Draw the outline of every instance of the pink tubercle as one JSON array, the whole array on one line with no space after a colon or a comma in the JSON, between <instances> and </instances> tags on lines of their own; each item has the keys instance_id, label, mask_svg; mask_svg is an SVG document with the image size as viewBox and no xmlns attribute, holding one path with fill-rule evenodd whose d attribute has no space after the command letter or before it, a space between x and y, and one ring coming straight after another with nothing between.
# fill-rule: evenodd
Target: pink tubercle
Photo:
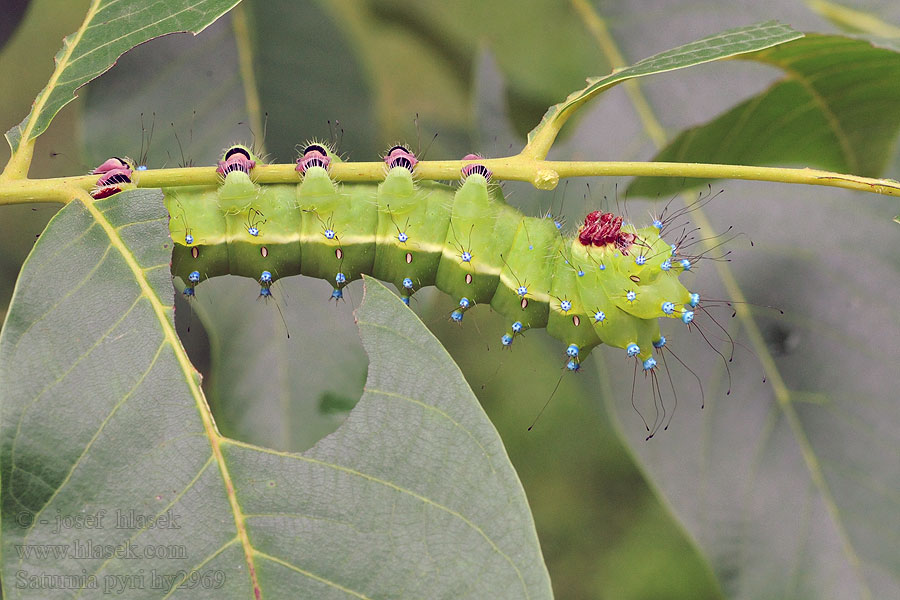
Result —
<instances>
[{"instance_id":1,"label":"pink tubercle","mask_svg":"<svg viewBox=\"0 0 900 600\"><path fill-rule=\"evenodd\" d=\"M398 145L391 148L385 156L384 161L390 169L398 166L403 167L411 171L413 170L418 161L413 153L403 146Z\"/></svg>"},{"instance_id":2,"label":"pink tubercle","mask_svg":"<svg viewBox=\"0 0 900 600\"><path fill-rule=\"evenodd\" d=\"M129 168L110 169L98 179L95 189L91 191L91 196L95 199L100 199L108 197L122 190L121 185L132 183L131 176L132 170Z\"/></svg>"},{"instance_id":3,"label":"pink tubercle","mask_svg":"<svg viewBox=\"0 0 900 600\"><path fill-rule=\"evenodd\" d=\"M483 165L478 163L471 163L462 167L461 172L464 179L473 173L481 174L488 182L492 176L492 171ZM484 157L477 154L468 154L462 158L466 161L479 160L483 160Z\"/></svg>"},{"instance_id":4,"label":"pink tubercle","mask_svg":"<svg viewBox=\"0 0 900 600\"><path fill-rule=\"evenodd\" d=\"M304 151L304 154L297 161L297 165L295 170L304 175L310 167L317 166L327 169L332 159L328 156L327 151L324 147L317 144L309 145Z\"/></svg>"},{"instance_id":5,"label":"pink tubercle","mask_svg":"<svg viewBox=\"0 0 900 600\"><path fill-rule=\"evenodd\" d=\"M102 175L115 170L127 170L131 174L131 165L124 159L117 157L111 157L93 170L92 170L90 174Z\"/></svg>"},{"instance_id":6,"label":"pink tubercle","mask_svg":"<svg viewBox=\"0 0 900 600\"><path fill-rule=\"evenodd\" d=\"M226 154L226 159L218 161L216 172L223 177L229 173L235 171L241 171L247 174L256 166L256 162L250 158L244 152L234 152L236 153Z\"/></svg>"}]
</instances>

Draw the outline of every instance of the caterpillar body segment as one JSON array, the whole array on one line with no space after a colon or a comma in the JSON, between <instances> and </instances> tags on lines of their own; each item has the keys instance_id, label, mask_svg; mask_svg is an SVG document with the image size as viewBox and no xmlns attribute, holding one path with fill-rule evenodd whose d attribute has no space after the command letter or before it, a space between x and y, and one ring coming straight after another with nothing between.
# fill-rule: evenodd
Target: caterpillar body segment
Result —
<instances>
[{"instance_id":1,"label":"caterpillar body segment","mask_svg":"<svg viewBox=\"0 0 900 600\"><path fill-rule=\"evenodd\" d=\"M376 278L393 283L405 298L422 287L435 285L439 265L442 259L444 237L449 226L450 214L447 191L431 184L415 186L408 170L403 167L395 167L390 170L384 182L379 185L377 195L378 223L376 231L375 265L372 274Z\"/></svg>"},{"instance_id":2,"label":"caterpillar body segment","mask_svg":"<svg viewBox=\"0 0 900 600\"><path fill-rule=\"evenodd\" d=\"M436 276L436 286L454 298L466 298L475 304L490 304L497 291L503 264L501 255L510 248L518 221L523 216L506 204L502 196L490 188L482 175L471 175L449 200L450 210L449 226L444 236L442 255Z\"/></svg>"},{"instance_id":3,"label":"caterpillar body segment","mask_svg":"<svg viewBox=\"0 0 900 600\"><path fill-rule=\"evenodd\" d=\"M337 186L330 178L323 167L310 167L299 185L295 187L295 206L302 219L300 240L301 274L328 280L339 290L351 281L361 278L363 273L372 274L375 258L375 231L378 220L378 214L376 201L377 187L374 183L348 186Z\"/></svg>"},{"instance_id":4,"label":"caterpillar body segment","mask_svg":"<svg viewBox=\"0 0 900 600\"><path fill-rule=\"evenodd\" d=\"M489 171L469 167L461 187L413 180L414 163L395 147L384 182L337 184L329 177L328 166L340 158L318 145L298 161L299 184L255 184L251 173L257 159L250 153L237 152L219 162L224 174L220 186L164 189L174 243L172 273L187 283L186 294L205 278L232 273L259 280L267 291L278 278L301 274L329 280L334 288L333 299L342 297L342 288L365 273L396 285L405 301L420 288L433 284L459 303L450 318L461 321L466 310L477 304L489 304L510 323L502 342L506 347L528 329L547 327L550 334L566 342L567 367L574 371L593 348L601 343L615 346L653 368L652 353L660 339L659 317L677 318L689 324L693 297L678 279L684 270L656 227L635 228L609 213L591 213L576 237L565 238L551 219L525 216L507 204L499 187L488 182Z\"/></svg>"}]
</instances>

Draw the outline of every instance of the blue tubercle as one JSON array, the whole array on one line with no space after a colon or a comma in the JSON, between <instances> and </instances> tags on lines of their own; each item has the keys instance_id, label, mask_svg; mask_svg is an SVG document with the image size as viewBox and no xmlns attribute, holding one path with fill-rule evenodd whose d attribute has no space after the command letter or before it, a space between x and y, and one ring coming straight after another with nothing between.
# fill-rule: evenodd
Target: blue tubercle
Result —
<instances>
[{"instance_id":1,"label":"blue tubercle","mask_svg":"<svg viewBox=\"0 0 900 600\"><path fill-rule=\"evenodd\" d=\"M583 277L585 274L585 272L584 271L579 269L577 272L577 274L579 277Z\"/></svg>"},{"instance_id":2,"label":"blue tubercle","mask_svg":"<svg viewBox=\"0 0 900 600\"><path fill-rule=\"evenodd\" d=\"M694 317L694 312L692 311L686 311L682 314L681 319L683 323L688 324L692 322Z\"/></svg>"},{"instance_id":3,"label":"blue tubercle","mask_svg":"<svg viewBox=\"0 0 900 600\"><path fill-rule=\"evenodd\" d=\"M667 258L660 266L661 270L665 271L669 271L671 267L671 261Z\"/></svg>"},{"instance_id":4,"label":"blue tubercle","mask_svg":"<svg viewBox=\"0 0 900 600\"><path fill-rule=\"evenodd\" d=\"M265 297L271 297L271 292L270 287L266 286L261 286L260 291L260 296Z\"/></svg>"},{"instance_id":5,"label":"blue tubercle","mask_svg":"<svg viewBox=\"0 0 900 600\"><path fill-rule=\"evenodd\" d=\"M198 271L193 271L188 275L188 279L190 283L198 283L200 280L200 275Z\"/></svg>"},{"instance_id":6,"label":"blue tubercle","mask_svg":"<svg viewBox=\"0 0 900 600\"><path fill-rule=\"evenodd\" d=\"M334 289L332 293L331 298L336 299L341 299L343 296L342 290L338 289Z\"/></svg>"},{"instance_id":7,"label":"blue tubercle","mask_svg":"<svg viewBox=\"0 0 900 600\"><path fill-rule=\"evenodd\" d=\"M659 339L655 341L652 342L653 346L658 349L664 347L667 341L665 337L661 335Z\"/></svg>"},{"instance_id":8,"label":"blue tubercle","mask_svg":"<svg viewBox=\"0 0 900 600\"><path fill-rule=\"evenodd\" d=\"M687 271L691 269L691 264L690 260L686 259L682 259L679 263L683 269Z\"/></svg>"},{"instance_id":9,"label":"blue tubercle","mask_svg":"<svg viewBox=\"0 0 900 600\"><path fill-rule=\"evenodd\" d=\"M407 296L405 296L401 298L403 302L407 305L410 305L410 298Z\"/></svg>"},{"instance_id":10,"label":"blue tubercle","mask_svg":"<svg viewBox=\"0 0 900 600\"><path fill-rule=\"evenodd\" d=\"M335 280L337 284L342 285L346 282L346 278L345 274L339 272L339 273L336 274Z\"/></svg>"},{"instance_id":11,"label":"blue tubercle","mask_svg":"<svg viewBox=\"0 0 900 600\"><path fill-rule=\"evenodd\" d=\"M520 333L523 328L523 324L519 321L517 321L512 324L512 329L514 333Z\"/></svg>"},{"instance_id":12,"label":"blue tubercle","mask_svg":"<svg viewBox=\"0 0 900 600\"><path fill-rule=\"evenodd\" d=\"M186 234L185 237L185 244L190 245L194 243L194 239L192 235L190 234Z\"/></svg>"},{"instance_id":13,"label":"blue tubercle","mask_svg":"<svg viewBox=\"0 0 900 600\"><path fill-rule=\"evenodd\" d=\"M594 317L593 317L595 321L599 323L605 321L606 317L605 313L602 311L596 311Z\"/></svg>"},{"instance_id":14,"label":"blue tubercle","mask_svg":"<svg viewBox=\"0 0 900 600\"><path fill-rule=\"evenodd\" d=\"M636 356L640 353L640 349L638 345L634 343L630 343L626 348L626 352L628 357L632 357Z\"/></svg>"},{"instance_id":15,"label":"blue tubercle","mask_svg":"<svg viewBox=\"0 0 900 600\"><path fill-rule=\"evenodd\" d=\"M573 360L568 361L566 367L569 371L576 372L580 369L580 362L577 361L573 359Z\"/></svg>"},{"instance_id":16,"label":"blue tubercle","mask_svg":"<svg viewBox=\"0 0 900 600\"><path fill-rule=\"evenodd\" d=\"M626 293L626 299L630 302L634 302L636 299L636 294L637 293L632 290Z\"/></svg>"},{"instance_id":17,"label":"blue tubercle","mask_svg":"<svg viewBox=\"0 0 900 600\"><path fill-rule=\"evenodd\" d=\"M470 300L464 297L462 298L461 298L459 302L459 306L463 309L468 309L471 305L471 304Z\"/></svg>"},{"instance_id":18,"label":"blue tubercle","mask_svg":"<svg viewBox=\"0 0 900 600\"><path fill-rule=\"evenodd\" d=\"M654 227L660 230L663 228L663 223L662 221L658 219L654 219L652 223Z\"/></svg>"},{"instance_id":19,"label":"blue tubercle","mask_svg":"<svg viewBox=\"0 0 900 600\"><path fill-rule=\"evenodd\" d=\"M560 302L560 307L562 311L567 312L572 308L572 304L569 300L564 300Z\"/></svg>"},{"instance_id":20,"label":"blue tubercle","mask_svg":"<svg viewBox=\"0 0 900 600\"><path fill-rule=\"evenodd\" d=\"M675 244L671 244L671 256L675 256L677 253L677 247Z\"/></svg>"},{"instance_id":21,"label":"blue tubercle","mask_svg":"<svg viewBox=\"0 0 900 600\"><path fill-rule=\"evenodd\" d=\"M272 281L272 276L270 272L266 270L262 271L260 279L259 278L260 283L271 283Z\"/></svg>"},{"instance_id":22,"label":"blue tubercle","mask_svg":"<svg viewBox=\"0 0 900 600\"><path fill-rule=\"evenodd\" d=\"M145 171L149 168L145 165L140 165L136 167L137 172L138 171Z\"/></svg>"},{"instance_id":23,"label":"blue tubercle","mask_svg":"<svg viewBox=\"0 0 900 600\"><path fill-rule=\"evenodd\" d=\"M324 234L326 238L330 240L335 238L337 236L336 235L335 231L329 228L324 231Z\"/></svg>"},{"instance_id":24,"label":"blue tubercle","mask_svg":"<svg viewBox=\"0 0 900 600\"><path fill-rule=\"evenodd\" d=\"M187 287L183 290L183 294L186 296L193 297L195 296L195 292L193 287Z\"/></svg>"},{"instance_id":25,"label":"blue tubercle","mask_svg":"<svg viewBox=\"0 0 900 600\"><path fill-rule=\"evenodd\" d=\"M675 309L675 304L671 302L663 302L661 308L664 314L668 315L672 315Z\"/></svg>"},{"instance_id":26,"label":"blue tubercle","mask_svg":"<svg viewBox=\"0 0 900 600\"><path fill-rule=\"evenodd\" d=\"M412 289L413 287L413 283L412 279L407 277L408 278L404 278L402 282L402 286L406 289Z\"/></svg>"},{"instance_id":27,"label":"blue tubercle","mask_svg":"<svg viewBox=\"0 0 900 600\"><path fill-rule=\"evenodd\" d=\"M501 342L503 346L507 346L507 347L511 345L513 341L513 337L508 334L504 334L501 338Z\"/></svg>"},{"instance_id":28,"label":"blue tubercle","mask_svg":"<svg viewBox=\"0 0 900 600\"><path fill-rule=\"evenodd\" d=\"M573 358L577 358L579 355L579 347L575 344L571 344L566 348L566 353L569 357Z\"/></svg>"},{"instance_id":29,"label":"blue tubercle","mask_svg":"<svg viewBox=\"0 0 900 600\"><path fill-rule=\"evenodd\" d=\"M635 261L637 265L641 266L645 264L646 264L647 259L644 255L639 255L635 257Z\"/></svg>"},{"instance_id":30,"label":"blue tubercle","mask_svg":"<svg viewBox=\"0 0 900 600\"><path fill-rule=\"evenodd\" d=\"M691 293L690 296L690 303L689 303L692 308L696 308L699 304L700 300L700 294L698 293Z\"/></svg>"},{"instance_id":31,"label":"blue tubercle","mask_svg":"<svg viewBox=\"0 0 900 600\"><path fill-rule=\"evenodd\" d=\"M255 236L254 237L259 235L259 230L257 227L251 226L252 227L248 227L248 232L251 236Z\"/></svg>"},{"instance_id":32,"label":"blue tubercle","mask_svg":"<svg viewBox=\"0 0 900 600\"><path fill-rule=\"evenodd\" d=\"M603 271L603 270L607 269L606 268L605 264L600 264L599 266L599 270Z\"/></svg>"},{"instance_id":33,"label":"blue tubercle","mask_svg":"<svg viewBox=\"0 0 900 600\"><path fill-rule=\"evenodd\" d=\"M646 370L650 370L654 369L657 365L657 362L652 356L648 358L643 362L643 369Z\"/></svg>"},{"instance_id":34,"label":"blue tubercle","mask_svg":"<svg viewBox=\"0 0 900 600\"><path fill-rule=\"evenodd\" d=\"M471 253L467 251L463 251L461 254L461 258L463 262L470 262L472 258L472 254Z\"/></svg>"},{"instance_id":35,"label":"blue tubercle","mask_svg":"<svg viewBox=\"0 0 900 600\"><path fill-rule=\"evenodd\" d=\"M451 314L450 316L453 321L458 323L462 321L463 317L463 312L462 312L458 310L454 310Z\"/></svg>"},{"instance_id":36,"label":"blue tubercle","mask_svg":"<svg viewBox=\"0 0 900 600\"><path fill-rule=\"evenodd\" d=\"M400 232L397 237L400 242L406 242L408 239L408 235L404 232Z\"/></svg>"},{"instance_id":37,"label":"blue tubercle","mask_svg":"<svg viewBox=\"0 0 900 600\"><path fill-rule=\"evenodd\" d=\"M523 297L528 294L528 290L526 286L519 286L516 291L516 292L519 296Z\"/></svg>"}]
</instances>

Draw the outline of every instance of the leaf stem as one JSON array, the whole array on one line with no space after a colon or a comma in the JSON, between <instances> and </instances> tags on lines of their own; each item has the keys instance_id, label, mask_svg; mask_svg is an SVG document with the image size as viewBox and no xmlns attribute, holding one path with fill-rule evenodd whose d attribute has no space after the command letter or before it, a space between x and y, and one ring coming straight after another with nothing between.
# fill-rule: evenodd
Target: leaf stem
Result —
<instances>
[{"instance_id":1,"label":"leaf stem","mask_svg":"<svg viewBox=\"0 0 900 600\"><path fill-rule=\"evenodd\" d=\"M600 176L636 176L754 180L784 183L828 186L900 197L900 182L813 169L694 163L614 161L548 161L535 159L521 155L478 161L493 171L494 179L530 182L539 189L551 190L555 188L560 178ZM89 191L96 183L97 175L84 175L72 177L42 179L0 180L0 205L39 202L67 203L71 198L64 188L72 186ZM218 185L221 180L213 167L191 167L149 170L133 174L138 187L151 188L206 185ZM338 181L382 181L387 173L383 162L343 162L331 164L331 175ZM467 161L453 160L449 161L422 161L416 165L416 177L420 180L456 180ZM295 183L300 181L293 163L260 165L251 173L257 183Z\"/></svg>"}]
</instances>

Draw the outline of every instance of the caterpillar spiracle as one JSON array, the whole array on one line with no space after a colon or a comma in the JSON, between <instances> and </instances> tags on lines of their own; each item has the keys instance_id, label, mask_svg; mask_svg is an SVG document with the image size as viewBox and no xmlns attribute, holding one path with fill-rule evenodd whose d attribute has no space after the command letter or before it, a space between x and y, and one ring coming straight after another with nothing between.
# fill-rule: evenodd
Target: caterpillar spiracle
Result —
<instances>
[{"instance_id":1,"label":"caterpillar spiracle","mask_svg":"<svg viewBox=\"0 0 900 600\"><path fill-rule=\"evenodd\" d=\"M652 352L667 343L660 331L661 317L690 324L701 298L681 284L679 276L692 267L690 259L676 257L677 247L663 240L661 220L640 229L609 212L589 212L575 236L565 237L552 219L525 216L506 202L499 186L490 183L492 173L469 154L459 187L414 179L417 157L403 146L395 146L385 155L386 175L381 183L337 184L329 175L329 165L341 159L325 145L311 144L297 161L298 184L255 184L252 175L259 159L244 145L229 147L218 164L221 185L163 189L174 247L171 274L186 283L182 293L193 297L197 285L207 278L228 274L250 277L259 282L261 295L269 297L275 280L300 274L327 280L333 285L332 299L341 299L345 285L366 274L395 285L405 303L418 289L434 285L458 302L450 318L462 322L465 313L477 304L489 304L510 323L500 342L508 348L525 330L543 328L566 344L565 368L576 372L591 349L602 343L621 349L649 372L658 366ZM95 196L108 195L131 185L131 164L117 158L106 161L96 172L101 175Z\"/></svg>"}]
</instances>

